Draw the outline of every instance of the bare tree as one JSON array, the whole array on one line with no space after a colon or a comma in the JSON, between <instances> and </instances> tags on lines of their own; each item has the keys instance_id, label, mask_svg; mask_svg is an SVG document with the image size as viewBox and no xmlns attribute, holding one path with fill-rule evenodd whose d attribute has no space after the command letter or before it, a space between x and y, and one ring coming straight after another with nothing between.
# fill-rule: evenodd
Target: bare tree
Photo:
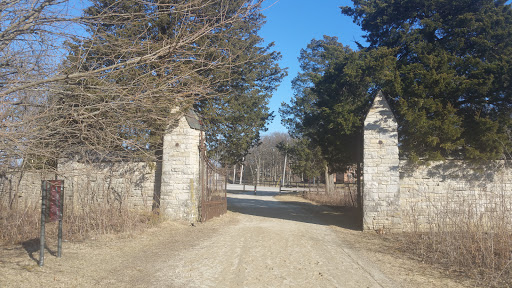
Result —
<instances>
[{"instance_id":1,"label":"bare tree","mask_svg":"<svg viewBox=\"0 0 512 288\"><path fill-rule=\"evenodd\" d=\"M66 14L66 1L7 0L0 2L0 135L2 141L0 145L0 169L9 166L17 166L23 158L23 154L28 152L32 136L39 137L38 129L46 111L42 106L46 104L45 97L49 94L46 88L37 84L53 77L59 72L57 63L62 55L62 40L69 35L64 29L73 22L72 17Z\"/></svg>"},{"instance_id":2,"label":"bare tree","mask_svg":"<svg viewBox=\"0 0 512 288\"><path fill-rule=\"evenodd\" d=\"M251 173L251 176L254 183L259 183L262 181L270 181L276 185L286 175L288 178L287 183L291 177L290 173L284 171L289 170L289 163L285 163L285 154L279 150L280 143L288 142L292 141L289 135L285 133L273 132L275 133L263 136L259 145L249 150L249 154L246 158L244 163L248 166Z\"/></svg>"},{"instance_id":3,"label":"bare tree","mask_svg":"<svg viewBox=\"0 0 512 288\"><path fill-rule=\"evenodd\" d=\"M251 59L238 60L236 53L222 46L222 41L209 41L220 37L258 11L262 1L193 0L189 1L166 0L96 1L79 17L70 16L70 1L58 0L15 0L0 2L0 103L0 170L19 165L50 169L58 158L72 155L87 158L149 157L153 159L163 132L169 123L196 101L205 97L219 96L216 87L229 81L231 69L241 69L243 64Z\"/></svg>"}]
</instances>

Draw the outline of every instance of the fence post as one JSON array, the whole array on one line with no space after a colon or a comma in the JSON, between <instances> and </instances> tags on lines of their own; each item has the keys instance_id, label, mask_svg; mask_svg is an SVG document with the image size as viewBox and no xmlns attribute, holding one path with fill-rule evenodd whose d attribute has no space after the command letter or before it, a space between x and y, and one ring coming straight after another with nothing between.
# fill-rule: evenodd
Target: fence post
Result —
<instances>
[{"instance_id":1,"label":"fence post","mask_svg":"<svg viewBox=\"0 0 512 288\"><path fill-rule=\"evenodd\" d=\"M47 183L46 181L42 181L42 197L41 212L41 216L40 243L40 252L39 265L41 268L44 264L44 258L45 238L45 224L46 220L45 218L45 214L47 207L46 208L47 188Z\"/></svg>"}]
</instances>

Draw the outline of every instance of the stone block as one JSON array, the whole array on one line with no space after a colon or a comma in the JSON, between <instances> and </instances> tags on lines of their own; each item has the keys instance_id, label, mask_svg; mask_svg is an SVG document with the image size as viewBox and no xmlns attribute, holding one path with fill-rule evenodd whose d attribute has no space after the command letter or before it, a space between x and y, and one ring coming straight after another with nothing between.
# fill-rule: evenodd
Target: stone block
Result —
<instances>
[{"instance_id":1,"label":"stone block","mask_svg":"<svg viewBox=\"0 0 512 288\"><path fill-rule=\"evenodd\" d=\"M175 220L195 221L194 217L197 217L198 201L191 202L190 179L194 179L195 187L199 187L199 156L200 130L191 129L184 117L178 121L177 127L168 130L168 134L164 137L163 166L161 194L167 196L161 205L167 205L166 215Z\"/></svg>"}]
</instances>

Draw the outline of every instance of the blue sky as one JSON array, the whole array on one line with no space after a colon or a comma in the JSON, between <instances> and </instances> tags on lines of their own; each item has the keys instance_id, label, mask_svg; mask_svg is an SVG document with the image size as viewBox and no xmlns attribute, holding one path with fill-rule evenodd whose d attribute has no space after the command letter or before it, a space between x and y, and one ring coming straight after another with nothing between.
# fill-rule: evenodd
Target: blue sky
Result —
<instances>
[{"instance_id":1,"label":"blue sky","mask_svg":"<svg viewBox=\"0 0 512 288\"><path fill-rule=\"evenodd\" d=\"M259 35L264 39L266 43L275 42L275 50L281 52L282 58L280 65L288 68L288 74L270 101L270 108L274 111L275 117L273 122L268 126L269 130L265 134L276 132L287 132L282 125L278 110L282 102L289 102L293 94L291 87L291 81L299 71L298 57L301 49L306 47L312 39L321 39L323 35L336 36L340 42L355 49L356 47L355 41L364 42L361 29L353 23L351 18L341 14L340 6L351 6L352 2L348 0L318 0L314 1L308 0L268 0L263 4L266 9L262 12L266 17L266 23L260 31Z\"/></svg>"}]
</instances>

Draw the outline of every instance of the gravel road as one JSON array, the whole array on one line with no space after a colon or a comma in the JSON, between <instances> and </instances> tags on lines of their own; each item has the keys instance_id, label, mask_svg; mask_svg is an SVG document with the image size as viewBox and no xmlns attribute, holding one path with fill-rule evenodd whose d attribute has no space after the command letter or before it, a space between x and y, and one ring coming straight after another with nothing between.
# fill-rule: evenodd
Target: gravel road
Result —
<instances>
[{"instance_id":1,"label":"gravel road","mask_svg":"<svg viewBox=\"0 0 512 288\"><path fill-rule=\"evenodd\" d=\"M0 247L0 287L194 287L465 287L458 281L451 279L441 271L432 270L427 266L394 253L378 235L356 231L350 221L342 212L315 205L296 197L278 195L277 191L239 192L229 194L228 204L230 213L203 224L196 224L167 222L158 227L140 234L127 237L111 236L87 241L83 243L64 243L63 258L59 259L49 255L45 260L45 266L40 268L22 247Z\"/></svg>"},{"instance_id":2,"label":"gravel road","mask_svg":"<svg viewBox=\"0 0 512 288\"><path fill-rule=\"evenodd\" d=\"M173 283L178 287L397 287L397 285L376 269L357 259L357 255L345 247L334 231L315 216L313 211L309 211L300 205L277 201L271 192L259 192L256 196L249 193L231 195L229 201L230 210L238 212L243 219L237 224L226 228L222 232L189 251L185 251L176 258L169 261L157 272L152 283L156 286L160 283ZM177 279L175 275L183 275Z\"/></svg>"}]
</instances>

